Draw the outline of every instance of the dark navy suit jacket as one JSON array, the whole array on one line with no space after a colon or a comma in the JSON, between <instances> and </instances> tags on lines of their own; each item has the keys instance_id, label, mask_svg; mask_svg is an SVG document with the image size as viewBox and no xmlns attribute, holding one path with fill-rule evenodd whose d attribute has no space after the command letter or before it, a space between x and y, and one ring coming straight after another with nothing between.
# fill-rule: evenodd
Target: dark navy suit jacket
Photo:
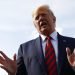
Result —
<instances>
[{"instance_id":1,"label":"dark navy suit jacket","mask_svg":"<svg viewBox=\"0 0 75 75\"><path fill-rule=\"evenodd\" d=\"M47 75L47 74L44 61L44 57L42 49L41 41L40 37L39 37L35 39L22 44L21 44L18 52L17 65L17 70L16 75ZM72 51L70 52L73 52L73 50L75 47L75 39L73 38L62 36L58 34L57 38L58 36L58 71L59 75L75 75L75 72L68 62L67 57L66 51L66 47L69 47Z\"/></svg>"}]
</instances>

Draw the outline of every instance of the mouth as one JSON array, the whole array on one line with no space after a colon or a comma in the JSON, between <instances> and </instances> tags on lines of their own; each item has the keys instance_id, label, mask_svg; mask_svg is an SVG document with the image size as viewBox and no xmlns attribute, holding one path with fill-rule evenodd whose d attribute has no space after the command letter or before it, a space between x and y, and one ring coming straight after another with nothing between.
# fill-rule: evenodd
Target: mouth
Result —
<instances>
[{"instance_id":1,"label":"mouth","mask_svg":"<svg viewBox=\"0 0 75 75\"><path fill-rule=\"evenodd\" d=\"M42 21L41 23L40 21L40 26L42 27L46 27L47 26L47 22L46 21Z\"/></svg>"}]
</instances>

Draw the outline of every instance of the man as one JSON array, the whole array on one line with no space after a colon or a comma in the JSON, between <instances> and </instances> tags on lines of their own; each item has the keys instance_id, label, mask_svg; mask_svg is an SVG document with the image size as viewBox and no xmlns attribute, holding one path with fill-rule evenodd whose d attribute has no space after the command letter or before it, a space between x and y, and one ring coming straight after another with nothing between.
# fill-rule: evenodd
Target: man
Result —
<instances>
[{"instance_id":1,"label":"man","mask_svg":"<svg viewBox=\"0 0 75 75\"><path fill-rule=\"evenodd\" d=\"M75 49L74 51L75 45L75 40L74 38L66 37L61 35L57 32L56 31L55 29L56 25L56 18L51 10L47 5L42 5L40 6L34 10L32 16L34 25L37 30L39 34L39 37L33 40L31 40L25 43L21 44L18 52L17 62L17 66L16 63L16 58L14 54L14 60L9 59L1 50L0 52L2 56L0 56L0 63L4 66L0 66L4 69L11 75L16 75L14 74L19 75L75 75ZM52 67L49 63L49 67L47 64L48 63L47 60L50 56L50 55L49 53L49 57L46 59L47 55L46 57L46 47L48 51L48 49L47 45L46 46L47 42L46 44L47 40L47 37L49 37L50 41L51 47L53 51L52 52L56 52L54 53L56 54L51 56L55 57L51 59L54 59L52 60L54 64L52 64ZM50 63L52 63L51 62L49 59ZM51 51L50 51L47 53L51 52ZM50 45L48 45L49 47ZM55 63L56 61L56 65ZM49 69L50 67L50 71ZM55 67L57 68L54 68ZM49 48L50 49L50 47Z\"/></svg>"}]
</instances>

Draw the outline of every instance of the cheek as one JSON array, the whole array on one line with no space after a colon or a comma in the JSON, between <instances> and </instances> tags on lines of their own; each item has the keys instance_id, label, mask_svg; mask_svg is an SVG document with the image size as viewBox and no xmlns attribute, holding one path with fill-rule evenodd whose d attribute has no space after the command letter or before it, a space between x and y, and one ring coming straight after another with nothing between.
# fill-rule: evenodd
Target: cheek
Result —
<instances>
[{"instance_id":1,"label":"cheek","mask_svg":"<svg viewBox=\"0 0 75 75\"><path fill-rule=\"evenodd\" d=\"M37 30L40 30L40 27L36 22L35 27Z\"/></svg>"},{"instance_id":2,"label":"cheek","mask_svg":"<svg viewBox=\"0 0 75 75\"><path fill-rule=\"evenodd\" d=\"M34 21L34 25L37 30L40 30L40 27L38 21Z\"/></svg>"},{"instance_id":3,"label":"cheek","mask_svg":"<svg viewBox=\"0 0 75 75\"><path fill-rule=\"evenodd\" d=\"M33 21L35 27L37 28L37 22L35 21Z\"/></svg>"}]
</instances>

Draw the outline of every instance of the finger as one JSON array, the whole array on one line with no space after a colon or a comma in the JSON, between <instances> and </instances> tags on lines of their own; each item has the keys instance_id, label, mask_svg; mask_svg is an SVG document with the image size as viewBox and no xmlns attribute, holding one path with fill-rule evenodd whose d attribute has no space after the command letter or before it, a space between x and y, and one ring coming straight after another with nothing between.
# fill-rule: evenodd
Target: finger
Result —
<instances>
[{"instance_id":1,"label":"finger","mask_svg":"<svg viewBox=\"0 0 75 75\"><path fill-rule=\"evenodd\" d=\"M1 51L0 50L1 55L5 58L9 58Z\"/></svg>"},{"instance_id":2,"label":"finger","mask_svg":"<svg viewBox=\"0 0 75 75\"><path fill-rule=\"evenodd\" d=\"M0 58L0 60L4 61L4 59L1 55Z\"/></svg>"},{"instance_id":3,"label":"finger","mask_svg":"<svg viewBox=\"0 0 75 75\"><path fill-rule=\"evenodd\" d=\"M0 57L0 64L4 64L5 61L3 57L1 55Z\"/></svg>"},{"instance_id":4,"label":"finger","mask_svg":"<svg viewBox=\"0 0 75 75\"><path fill-rule=\"evenodd\" d=\"M67 55L68 56L72 55L71 54L70 48L67 47L66 49Z\"/></svg>"},{"instance_id":5,"label":"finger","mask_svg":"<svg viewBox=\"0 0 75 75\"><path fill-rule=\"evenodd\" d=\"M75 56L75 49L74 49L71 55L74 56Z\"/></svg>"},{"instance_id":6,"label":"finger","mask_svg":"<svg viewBox=\"0 0 75 75\"><path fill-rule=\"evenodd\" d=\"M75 47L74 50L72 54L74 58L75 61Z\"/></svg>"},{"instance_id":7,"label":"finger","mask_svg":"<svg viewBox=\"0 0 75 75\"><path fill-rule=\"evenodd\" d=\"M75 56L75 47L73 52L74 54Z\"/></svg>"},{"instance_id":8,"label":"finger","mask_svg":"<svg viewBox=\"0 0 75 75\"><path fill-rule=\"evenodd\" d=\"M1 68L5 70L5 71L9 73L8 69L6 68L2 65L0 65Z\"/></svg>"},{"instance_id":9,"label":"finger","mask_svg":"<svg viewBox=\"0 0 75 75\"><path fill-rule=\"evenodd\" d=\"M16 54L14 54L13 59L14 57L14 61L16 61Z\"/></svg>"}]
</instances>

